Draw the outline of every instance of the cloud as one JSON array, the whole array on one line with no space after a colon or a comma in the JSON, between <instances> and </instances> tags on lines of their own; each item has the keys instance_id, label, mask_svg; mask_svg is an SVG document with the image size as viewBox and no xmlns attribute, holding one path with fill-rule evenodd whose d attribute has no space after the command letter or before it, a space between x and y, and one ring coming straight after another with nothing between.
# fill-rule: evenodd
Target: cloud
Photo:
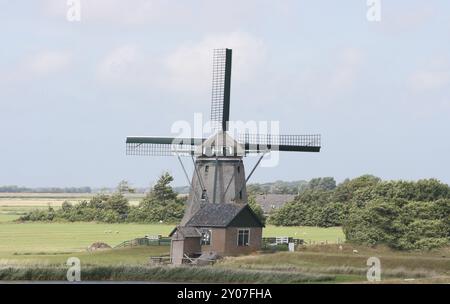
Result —
<instances>
[{"instance_id":1,"label":"cloud","mask_svg":"<svg viewBox=\"0 0 450 304\"><path fill-rule=\"evenodd\" d=\"M2 81L20 81L33 79L51 76L66 70L69 68L72 62L72 54L67 51L52 51L48 50L46 51L42 51L33 55L23 59L15 65L12 65L12 68L1 76Z\"/></svg>"},{"instance_id":2,"label":"cloud","mask_svg":"<svg viewBox=\"0 0 450 304\"><path fill-rule=\"evenodd\" d=\"M353 48L348 48L343 50L340 56L339 62L336 69L332 72L328 81L328 86L333 92L345 90L352 88L358 75L361 65L363 61L363 55L361 50Z\"/></svg>"},{"instance_id":3,"label":"cloud","mask_svg":"<svg viewBox=\"0 0 450 304\"><path fill-rule=\"evenodd\" d=\"M165 61L165 65L167 78L163 81L163 85L175 88L192 90L196 91L210 85L212 72L212 53L213 49L222 48L229 48L233 49L233 81L242 82L249 81L266 59L266 49L262 40L247 33L238 31L225 34L209 35L197 42L185 43L168 55Z\"/></svg>"},{"instance_id":4,"label":"cloud","mask_svg":"<svg viewBox=\"0 0 450 304\"><path fill-rule=\"evenodd\" d=\"M330 57L319 66L314 67L308 64L303 67L290 79L282 79L282 81L290 84L289 94L297 99L299 96L308 101L305 105L317 107L321 108L328 107L347 94L351 94L357 87L357 83L361 76L362 68L365 62L364 58L364 54L362 50L349 47L337 50L334 57Z\"/></svg>"},{"instance_id":5,"label":"cloud","mask_svg":"<svg viewBox=\"0 0 450 304\"><path fill-rule=\"evenodd\" d=\"M29 68L30 72L37 76L46 76L53 73L66 69L70 65L71 61L71 54L67 52L51 51L47 51L38 54L32 58L29 62Z\"/></svg>"},{"instance_id":6,"label":"cloud","mask_svg":"<svg viewBox=\"0 0 450 304\"><path fill-rule=\"evenodd\" d=\"M145 76L145 58L138 46L132 45L123 45L112 50L102 59L97 68L97 79L106 83L118 84L143 83Z\"/></svg>"},{"instance_id":7,"label":"cloud","mask_svg":"<svg viewBox=\"0 0 450 304\"><path fill-rule=\"evenodd\" d=\"M410 75L406 76L405 83L405 88L404 92L405 96L403 104L407 105L415 117L422 119L433 116L440 115L447 113L450 109L450 63L446 57L436 55L435 57L431 58L422 66L415 69Z\"/></svg>"},{"instance_id":8,"label":"cloud","mask_svg":"<svg viewBox=\"0 0 450 304\"><path fill-rule=\"evenodd\" d=\"M436 70L428 70L426 71L417 71L410 76L409 82L412 89L417 90L432 90L439 89L445 86L450 86L450 70L445 71L441 70L440 71Z\"/></svg>"},{"instance_id":9,"label":"cloud","mask_svg":"<svg viewBox=\"0 0 450 304\"><path fill-rule=\"evenodd\" d=\"M140 85L149 88L158 88L178 92L193 94L203 94L210 91L212 76L212 49L228 47L233 49L233 82L241 82L250 81L259 68L266 59L264 43L259 39L249 34L241 32L233 32L228 34L208 35L197 42L188 42L180 45L167 54L150 54L146 52L138 45L130 44L117 47L106 54L97 66L97 79L105 84L122 85Z\"/></svg>"},{"instance_id":10,"label":"cloud","mask_svg":"<svg viewBox=\"0 0 450 304\"><path fill-rule=\"evenodd\" d=\"M420 3L422 4L407 8L401 4L397 9L384 9L382 13L382 20L381 24L383 28L386 32L394 33L396 34L415 30L422 27L429 22L432 21L436 14L435 9L428 3Z\"/></svg>"},{"instance_id":11,"label":"cloud","mask_svg":"<svg viewBox=\"0 0 450 304\"><path fill-rule=\"evenodd\" d=\"M87 1L81 0L81 22L99 22L130 25L139 25L151 23L172 23L176 22L184 16L189 15L189 5L184 3L176 3L172 1L158 0L133 0L132 4L126 1L118 0L89 0ZM44 13L57 17L65 18L68 8L66 1L62 0L46 0L44 6Z\"/></svg>"}]
</instances>

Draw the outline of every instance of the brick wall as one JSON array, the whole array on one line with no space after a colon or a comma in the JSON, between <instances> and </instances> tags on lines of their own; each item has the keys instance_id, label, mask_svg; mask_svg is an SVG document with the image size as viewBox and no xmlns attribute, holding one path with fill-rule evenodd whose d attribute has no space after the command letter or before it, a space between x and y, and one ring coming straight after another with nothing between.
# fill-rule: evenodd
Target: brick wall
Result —
<instances>
[{"instance_id":1,"label":"brick wall","mask_svg":"<svg viewBox=\"0 0 450 304\"><path fill-rule=\"evenodd\" d=\"M211 245L208 246L204 245L201 247L202 251L212 251L216 252L220 255L226 256L227 255L235 255L246 254L257 251L261 249L262 239L262 228L258 227L249 228L250 232L249 246L238 246L237 240L238 234L238 230L243 228L232 227L227 228L212 228L211 239Z\"/></svg>"}]
</instances>

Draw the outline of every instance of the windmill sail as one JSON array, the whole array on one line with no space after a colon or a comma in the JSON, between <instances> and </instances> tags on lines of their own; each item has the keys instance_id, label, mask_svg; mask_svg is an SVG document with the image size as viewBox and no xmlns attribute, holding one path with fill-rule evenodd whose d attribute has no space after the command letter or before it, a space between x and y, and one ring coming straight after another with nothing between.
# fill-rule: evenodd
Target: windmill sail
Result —
<instances>
[{"instance_id":1,"label":"windmill sail","mask_svg":"<svg viewBox=\"0 0 450 304\"><path fill-rule=\"evenodd\" d=\"M213 70L212 93L211 116L211 120L213 129L218 130L227 131L230 112L230 99L231 77L232 55L232 49L215 49L213 55Z\"/></svg>"},{"instance_id":2,"label":"windmill sail","mask_svg":"<svg viewBox=\"0 0 450 304\"><path fill-rule=\"evenodd\" d=\"M127 137L126 142L126 155L151 156L172 156L176 155L181 156L187 156L194 155L197 150L197 147L202 145L204 139L198 138L185 138L163 137Z\"/></svg>"},{"instance_id":3,"label":"windmill sail","mask_svg":"<svg viewBox=\"0 0 450 304\"><path fill-rule=\"evenodd\" d=\"M281 151L304 152L320 152L321 144L321 139L320 135L283 135L261 134L246 134L238 134L238 140L245 148L246 153L257 153L273 151Z\"/></svg>"}]
</instances>

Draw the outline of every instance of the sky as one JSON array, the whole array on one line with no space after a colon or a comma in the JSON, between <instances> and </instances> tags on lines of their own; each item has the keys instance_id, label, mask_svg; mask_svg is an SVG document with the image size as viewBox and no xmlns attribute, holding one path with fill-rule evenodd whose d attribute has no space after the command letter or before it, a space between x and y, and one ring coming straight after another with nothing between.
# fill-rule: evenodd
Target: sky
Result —
<instances>
[{"instance_id":1,"label":"sky","mask_svg":"<svg viewBox=\"0 0 450 304\"><path fill-rule=\"evenodd\" d=\"M175 176L174 186L187 184L177 159L173 157L138 157L125 155L125 137L132 135L173 135L171 127L178 121L194 122L194 113L203 113L205 121L209 116L213 48L233 48L233 66L231 90L231 119L245 121L278 121L281 134L322 134L322 149L320 153L281 153L277 166L256 169L251 182L283 180L306 180L314 177L333 176L338 181L370 173L382 178L412 180L433 177L450 184L450 17L450 2L446 0L381 0L380 22L372 22L367 19L368 6L365 0L332 1L318 0L250 0L244 1L182 0L81 0L80 22L67 20L68 4L66 0L0 1L0 185L45 186L113 186L123 179L138 187L151 185L163 171L168 171ZM249 156L245 161L248 173L257 160ZM192 174L192 160L184 159L188 172Z\"/></svg>"}]
</instances>

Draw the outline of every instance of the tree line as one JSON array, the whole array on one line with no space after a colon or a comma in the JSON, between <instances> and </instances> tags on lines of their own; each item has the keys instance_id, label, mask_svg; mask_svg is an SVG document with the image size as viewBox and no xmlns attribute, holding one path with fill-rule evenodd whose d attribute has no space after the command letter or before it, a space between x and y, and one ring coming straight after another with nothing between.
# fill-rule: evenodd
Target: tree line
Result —
<instances>
[{"instance_id":1,"label":"tree line","mask_svg":"<svg viewBox=\"0 0 450 304\"><path fill-rule=\"evenodd\" d=\"M92 191L93 190L89 187L43 187L35 188L23 187L15 185L9 185L5 186L0 186L0 193L91 193Z\"/></svg>"},{"instance_id":2,"label":"tree line","mask_svg":"<svg viewBox=\"0 0 450 304\"><path fill-rule=\"evenodd\" d=\"M448 245L450 240L450 187L446 184L442 183L435 179L428 179L416 181L383 181L377 177L369 175L365 175L351 180L348 179L330 190L319 189L312 187L299 194L295 199L273 213L269 218L269 223L284 226L316 226L321 227L342 226L346 237L347 241L368 245L385 244L393 248L405 250L420 249L429 249Z\"/></svg>"},{"instance_id":3,"label":"tree line","mask_svg":"<svg viewBox=\"0 0 450 304\"><path fill-rule=\"evenodd\" d=\"M184 211L185 199L179 198L170 185L174 178L165 172L160 178L148 194L142 200L138 206L131 206L128 200L123 194L128 186L122 181L117 188L117 192L111 195L103 194L98 194L88 201L84 200L77 204L72 204L65 201L59 209L55 209L51 207L45 210L34 210L20 217L17 221L66 221L70 222L87 221L93 221L111 223L136 222L141 223L155 223L159 222L170 223L176 223L182 218Z\"/></svg>"},{"instance_id":4,"label":"tree line","mask_svg":"<svg viewBox=\"0 0 450 304\"><path fill-rule=\"evenodd\" d=\"M450 186L435 179L427 179L416 181L384 181L372 175L365 175L354 179L348 179L337 185L334 179L329 177L313 179L303 185L295 199L269 215L267 222L274 225L285 226L312 226L323 227L342 226L347 241L367 245L385 244L393 248L403 250L430 249L448 245L450 240ZM186 197L180 197L170 185L174 178L165 172L137 206L131 206L123 193L129 187L123 182L113 195L99 194L88 200L73 205L65 201L60 209L35 210L20 217L18 221L93 221L113 223L127 222L148 223L178 223L183 216L186 201ZM256 202L254 198L258 191L249 191L249 205L260 218L265 221L262 209Z\"/></svg>"}]
</instances>

